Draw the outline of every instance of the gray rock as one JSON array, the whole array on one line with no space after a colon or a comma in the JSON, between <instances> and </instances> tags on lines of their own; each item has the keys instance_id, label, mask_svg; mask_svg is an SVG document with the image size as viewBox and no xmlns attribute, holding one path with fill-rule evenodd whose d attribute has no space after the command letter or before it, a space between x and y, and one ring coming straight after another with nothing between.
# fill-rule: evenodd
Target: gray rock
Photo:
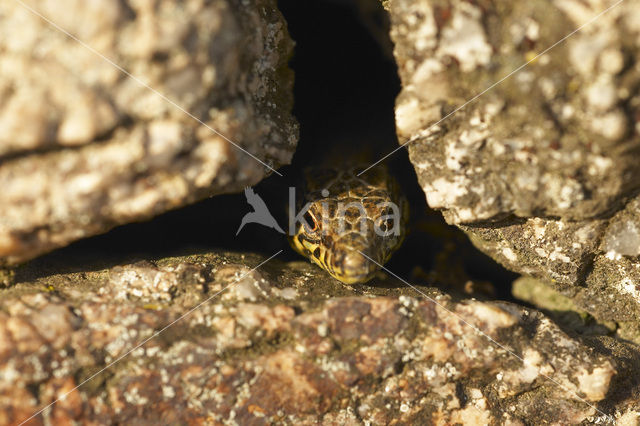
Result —
<instances>
[{"instance_id":1,"label":"gray rock","mask_svg":"<svg viewBox=\"0 0 640 426\"><path fill-rule=\"evenodd\" d=\"M552 287L543 282L530 277L522 277L513 282L512 293L515 298L529 303L542 310L561 326L582 335L610 335L625 339L634 340L635 344L640 342L637 338L631 339L627 329L619 328L615 322L599 323L588 313L577 307L574 300L561 294Z\"/></svg>"},{"instance_id":2,"label":"gray rock","mask_svg":"<svg viewBox=\"0 0 640 426\"><path fill-rule=\"evenodd\" d=\"M619 213L614 216L602 238L601 250L609 257L615 259L623 256L632 257L636 257L640 256L640 197L636 197Z\"/></svg>"},{"instance_id":3,"label":"gray rock","mask_svg":"<svg viewBox=\"0 0 640 426\"><path fill-rule=\"evenodd\" d=\"M290 162L297 140L297 125L290 113L292 105L292 74L286 66L293 47L283 19L272 0L225 0L212 3L167 1L150 3L99 1L90 3L69 0L33 5L38 12L90 47L86 48L16 2L4 2L1 6L0 40L2 77L0 92L4 101L0 109L0 266L13 265L80 238L100 233L120 224L141 220L212 195L236 191L256 183L270 171L224 139L228 138L275 169ZM128 77L109 61L121 66L135 77Z\"/></svg>"},{"instance_id":4,"label":"gray rock","mask_svg":"<svg viewBox=\"0 0 640 426\"><path fill-rule=\"evenodd\" d=\"M498 261L509 269L555 283L560 288L565 290L585 279L586 269L598 248L599 239L606 226L606 221L599 220L574 222L536 218L530 218L525 220L517 219L487 226L480 225L476 226L459 225L468 234L475 245Z\"/></svg>"},{"instance_id":5,"label":"gray rock","mask_svg":"<svg viewBox=\"0 0 640 426\"><path fill-rule=\"evenodd\" d=\"M602 9L600 2L593 1L581 6L576 2L559 3L553 7L541 0L504 7L475 5L464 1L451 1L436 5L429 1L394 0L389 3L395 52L403 87L396 106L396 122L401 143L410 140L409 152L430 205L443 210L450 223L470 223L497 219L512 214L523 217L554 216L569 220L586 219L608 212L640 185L637 158L640 148L634 125L639 99L636 83L640 75L634 63L636 45L625 41L636 39L639 8L635 3L623 3L590 25L437 125L433 124L560 39Z\"/></svg>"},{"instance_id":6,"label":"gray rock","mask_svg":"<svg viewBox=\"0 0 640 426\"><path fill-rule=\"evenodd\" d=\"M540 57L536 56L603 10L614 2L578 1L557 2L533 1L504 6L453 0L445 2L394 0L387 3L392 22L391 34L403 87L396 104L396 121L400 143L408 142L409 154L430 207L442 210L447 221L464 229L476 246L510 269L550 283L601 321L640 321L640 223L638 190L640 186L640 142L637 123L640 110L638 53L640 28L640 4L624 1ZM527 61L531 63L502 80Z\"/></svg>"},{"instance_id":7,"label":"gray rock","mask_svg":"<svg viewBox=\"0 0 640 426\"><path fill-rule=\"evenodd\" d=\"M372 285L345 286L306 262L284 263L275 258L257 270L250 269L265 259L258 256L229 253L203 253L198 255L114 265L104 269L87 262L85 272L64 273L35 262L17 272L16 285L0 292L0 424L18 423L88 379L80 388L34 418L35 423L61 423L70 422L112 424L125 422L220 423L386 423L390 422L444 424L608 423L608 416L624 418L638 415L638 347L595 334L586 341L566 334L553 321L537 311L507 303L460 299L424 286L419 293L390 278L375 279ZM102 373L103 365L115 363Z\"/></svg>"},{"instance_id":8,"label":"gray rock","mask_svg":"<svg viewBox=\"0 0 640 426\"><path fill-rule=\"evenodd\" d=\"M555 220L538 218L508 221L488 227L461 225L476 246L510 269L539 279L551 284L564 295L573 298L578 307L590 313L601 321L629 322L640 321L640 256L634 254L637 247L636 235L632 232L639 223L640 197L636 197L627 203L625 207L610 218L578 221Z\"/></svg>"}]
</instances>

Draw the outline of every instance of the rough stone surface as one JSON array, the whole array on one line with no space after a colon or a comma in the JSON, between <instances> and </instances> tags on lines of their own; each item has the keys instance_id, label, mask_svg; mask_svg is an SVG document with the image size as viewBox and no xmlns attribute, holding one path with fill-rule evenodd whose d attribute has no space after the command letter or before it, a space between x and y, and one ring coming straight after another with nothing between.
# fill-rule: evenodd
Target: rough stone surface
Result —
<instances>
[{"instance_id":1,"label":"rough stone surface","mask_svg":"<svg viewBox=\"0 0 640 426\"><path fill-rule=\"evenodd\" d=\"M270 171L207 127L213 128L274 168L289 163L297 141L297 125L290 114L292 103L292 76L286 65L293 47L283 19L272 0L218 0L213 2L161 0L149 2L125 1L25 1L26 5L81 41L75 41L16 1L1 3L0 45L3 76L0 86L3 101L0 115L0 265L12 265L83 237L99 233L119 224L140 220L214 194L235 191L259 181ZM114 63L135 76L126 76ZM202 125L181 108L206 124Z\"/></svg>"},{"instance_id":2,"label":"rough stone surface","mask_svg":"<svg viewBox=\"0 0 640 426\"><path fill-rule=\"evenodd\" d=\"M612 322L600 323L589 313L577 307L574 300L560 293L548 284L530 277L521 277L513 283L512 290L513 296L517 299L527 302L541 310L562 326L583 335L610 335L640 343L637 333L630 333L636 323L618 323Z\"/></svg>"},{"instance_id":3,"label":"rough stone surface","mask_svg":"<svg viewBox=\"0 0 640 426\"><path fill-rule=\"evenodd\" d=\"M276 258L255 271L250 269L265 259L258 256L227 253L208 253L99 268L88 263L86 272L63 273L36 263L17 271L16 286L0 291L0 424L16 424L87 380L80 388L33 419L31 424L79 422L86 424L113 424L142 422L235 424L305 423L378 424L391 422L433 424L526 424L548 422L559 424L608 423L612 418L632 419L639 414L638 347L603 336L571 337L541 313L504 302L491 302L453 297L424 286L419 293L388 279L376 279L373 285L344 286L319 269L303 262L283 263ZM114 362L105 372L100 368Z\"/></svg>"},{"instance_id":4,"label":"rough stone surface","mask_svg":"<svg viewBox=\"0 0 640 426\"><path fill-rule=\"evenodd\" d=\"M408 148L430 205L445 210L448 220L454 223L468 223L494 219L510 214L521 216L557 216L566 219L588 219L611 210L632 191L639 188L637 155L640 151L640 142L635 127L640 99L637 88L640 74L635 62L638 44L640 6L634 2L625 2L495 87L436 127L430 125L554 43L614 1L536 1L499 5L488 2L395 0L389 3L393 25L392 31L403 89L396 106L398 133L402 142L413 140Z\"/></svg>"},{"instance_id":5,"label":"rough stone surface","mask_svg":"<svg viewBox=\"0 0 640 426\"><path fill-rule=\"evenodd\" d=\"M634 254L640 247L640 242L633 230L640 226L640 197L635 197L622 209L610 218L576 221L531 218L488 227L461 225L460 227L469 234L473 243L508 268L537 278L550 283L564 295L572 298L578 307L594 315L598 320L619 322L640 321L640 256Z\"/></svg>"},{"instance_id":6,"label":"rough stone surface","mask_svg":"<svg viewBox=\"0 0 640 426\"><path fill-rule=\"evenodd\" d=\"M612 1L539 1L499 3L491 2L391 0L386 4L392 20L391 34L403 87L396 104L396 121L400 143L409 142L409 153L430 207L442 210L447 221L464 229L479 248L510 269L546 281L602 321L640 321L640 178L639 95L640 67L636 60L640 47L640 3L624 1L542 56L536 56L616 2ZM509 77L500 81L527 61L532 62Z\"/></svg>"}]
</instances>

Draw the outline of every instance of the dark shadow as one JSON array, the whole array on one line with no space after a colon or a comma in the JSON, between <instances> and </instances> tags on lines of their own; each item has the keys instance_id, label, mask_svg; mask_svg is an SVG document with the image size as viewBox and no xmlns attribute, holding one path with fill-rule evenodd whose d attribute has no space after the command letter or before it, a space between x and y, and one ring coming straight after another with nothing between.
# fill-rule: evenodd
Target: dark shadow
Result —
<instances>
[{"instance_id":1,"label":"dark shadow","mask_svg":"<svg viewBox=\"0 0 640 426\"><path fill-rule=\"evenodd\" d=\"M353 150L371 153L372 161L397 148L394 118L394 102L401 88L396 67L389 53L382 50L378 41L387 36L384 27L389 22L378 1L371 0L378 9L373 15L361 16L349 1L307 0L280 0L279 5L288 23L290 34L297 44L291 63L296 75L294 92L295 100L294 113L301 125L301 139L292 164L280 170L285 177L271 176L255 187L255 192L262 197L282 228L287 229L286 210L289 186L295 185L300 168L322 160L330 152ZM20 279L57 272L71 272L106 267L119 263L215 249L258 253L268 256L282 249L281 260L304 260L290 249L285 236L271 229L255 224L247 224L239 235L235 235L242 217L251 210L242 193L214 197L184 208L166 213L149 221L121 226L103 235L84 240L36 260L18 273ZM517 275L509 272L475 249L461 231L446 224L440 213L429 210L405 149L401 149L384 162L398 178L411 206L411 226L405 243L388 264L388 268L403 278L420 284L447 287L450 281L464 281L465 277L494 284L497 298L510 300L510 284ZM369 30L381 28L375 37ZM405 286L398 280L398 287Z\"/></svg>"}]
</instances>

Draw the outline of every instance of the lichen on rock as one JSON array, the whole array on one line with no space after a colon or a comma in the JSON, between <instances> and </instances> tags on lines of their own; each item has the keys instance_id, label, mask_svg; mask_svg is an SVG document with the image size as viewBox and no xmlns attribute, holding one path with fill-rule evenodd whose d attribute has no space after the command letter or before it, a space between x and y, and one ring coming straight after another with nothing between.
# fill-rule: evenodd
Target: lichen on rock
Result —
<instances>
[{"instance_id":1,"label":"lichen on rock","mask_svg":"<svg viewBox=\"0 0 640 426\"><path fill-rule=\"evenodd\" d=\"M639 147L633 126L637 73L634 67L623 62L627 51L638 48L624 42L633 39L635 27L621 17L638 13L634 5L624 3L542 56L536 56L586 20L571 13L574 9L541 1L504 5L450 1L439 2L395 0L389 6L393 25L391 34L396 44L395 52L403 87L396 106L398 133L401 143L411 140L409 152L430 205L443 210L450 223L470 223L498 219L510 214L521 216L556 216L571 220L586 219L605 213L638 187L636 157ZM587 58L579 53L585 42L592 47ZM587 5L594 15L600 11L600 1ZM592 43L594 36L602 39L600 44ZM434 126L445 115L447 120ZM533 59L525 68L517 68Z\"/></svg>"},{"instance_id":2,"label":"lichen on rock","mask_svg":"<svg viewBox=\"0 0 640 426\"><path fill-rule=\"evenodd\" d=\"M637 356L637 347L622 344L610 351L601 350L603 336L595 335L591 343L569 336L542 313L508 303L461 299L424 286L417 292L380 279L376 286L344 286L313 265L272 260L257 270L250 269L264 260L261 256L216 252L95 268L79 273L58 273L54 270L22 268L12 289L0 290L0 396L0 423L18 423L76 387L82 385L33 419L37 423L77 421L87 423L153 421L266 423L284 421L293 423L345 421L353 423L424 422L439 424L483 422L489 424L555 421L566 424L607 419L595 407L613 416L613 408L603 404L606 396L616 392L623 401L637 390L629 355ZM640 409L635 401L617 405L629 413ZM262 291L252 293L238 288L245 285Z\"/></svg>"}]
</instances>

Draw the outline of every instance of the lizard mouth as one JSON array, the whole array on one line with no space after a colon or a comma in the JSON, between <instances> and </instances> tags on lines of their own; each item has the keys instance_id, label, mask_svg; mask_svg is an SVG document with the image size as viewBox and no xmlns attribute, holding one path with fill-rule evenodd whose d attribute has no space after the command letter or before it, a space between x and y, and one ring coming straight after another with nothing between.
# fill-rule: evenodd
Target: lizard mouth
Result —
<instances>
[{"instance_id":1,"label":"lizard mouth","mask_svg":"<svg viewBox=\"0 0 640 426\"><path fill-rule=\"evenodd\" d=\"M348 284L362 283L370 280L378 269L377 265L356 250L347 250L333 251L329 250L320 243L308 239L303 235L299 234L290 239L291 244L294 249L328 272L332 276L342 282Z\"/></svg>"}]
</instances>

